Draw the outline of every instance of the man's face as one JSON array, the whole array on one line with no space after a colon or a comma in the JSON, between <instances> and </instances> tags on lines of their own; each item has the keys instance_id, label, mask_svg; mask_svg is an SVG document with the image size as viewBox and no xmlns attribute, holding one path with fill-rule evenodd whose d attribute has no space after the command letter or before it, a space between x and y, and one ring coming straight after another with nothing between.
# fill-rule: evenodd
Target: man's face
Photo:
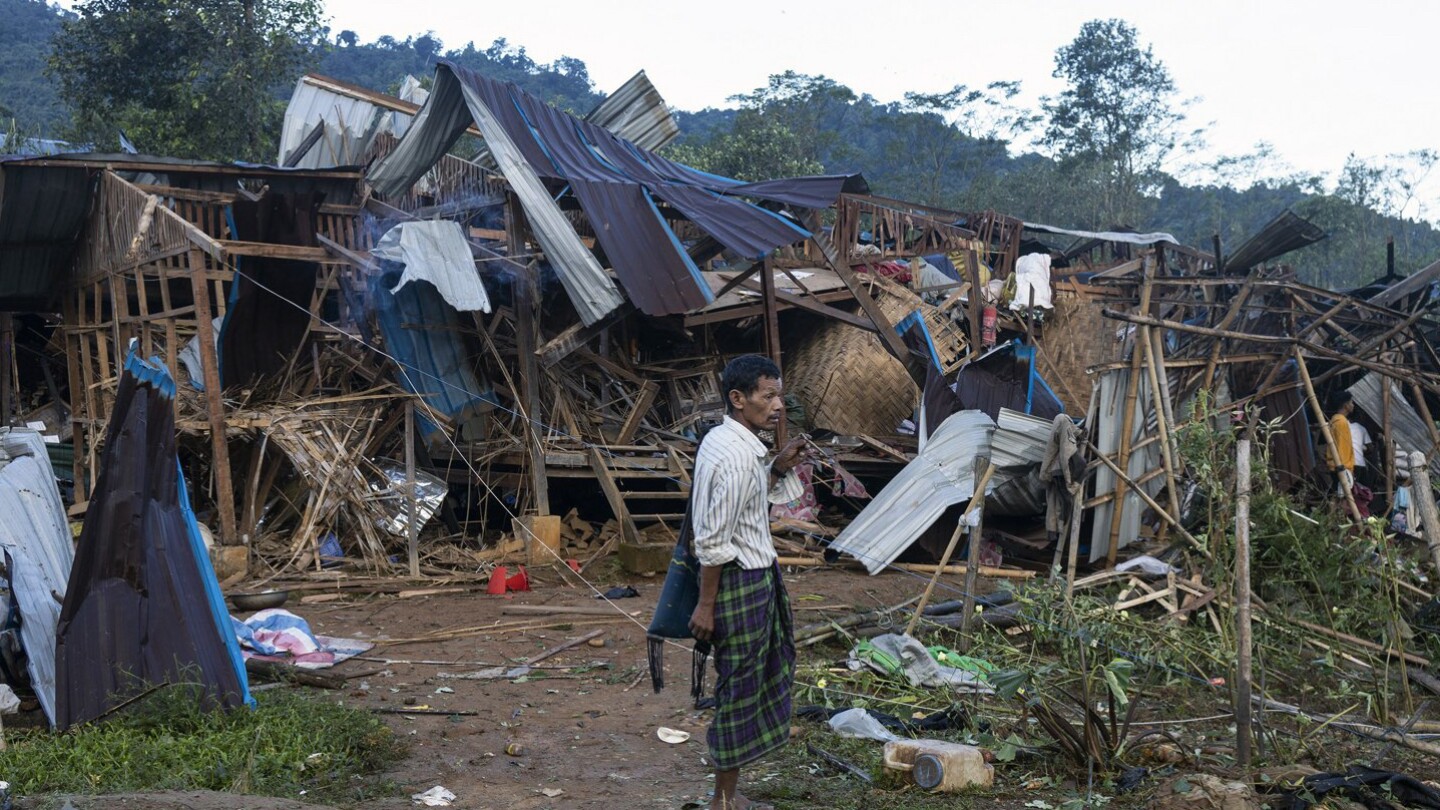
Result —
<instances>
[{"instance_id":1,"label":"man's face","mask_svg":"<svg viewBox=\"0 0 1440 810\"><path fill-rule=\"evenodd\" d=\"M785 412L781 380L771 377L762 377L755 391L747 395L738 390L731 390L728 394L732 417L754 432L777 429Z\"/></svg>"}]
</instances>

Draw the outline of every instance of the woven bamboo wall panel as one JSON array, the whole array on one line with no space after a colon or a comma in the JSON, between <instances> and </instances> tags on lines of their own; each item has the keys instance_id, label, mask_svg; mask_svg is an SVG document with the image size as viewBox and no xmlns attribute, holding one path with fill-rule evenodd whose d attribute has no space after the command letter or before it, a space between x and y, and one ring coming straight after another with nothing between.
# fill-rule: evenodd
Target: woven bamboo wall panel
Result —
<instances>
[{"instance_id":1,"label":"woven bamboo wall panel","mask_svg":"<svg viewBox=\"0 0 1440 810\"><path fill-rule=\"evenodd\" d=\"M804 406L808 427L831 430L843 434L893 435L901 422L912 417L920 393L902 364L888 353L874 333L829 320L785 347L785 386ZM897 282L865 277L886 316L894 324L919 308L924 313L942 361L948 364L964 352L964 337L948 319Z\"/></svg>"},{"instance_id":2,"label":"woven bamboo wall panel","mask_svg":"<svg viewBox=\"0 0 1440 810\"><path fill-rule=\"evenodd\" d=\"M1087 409L1093 381L1087 372L1088 367L1120 360L1115 323L1106 320L1102 315L1103 301L1058 290L1053 298L1054 312L1045 323L1043 334L1039 342L1046 361L1039 368L1070 414L1083 414Z\"/></svg>"}]
</instances>

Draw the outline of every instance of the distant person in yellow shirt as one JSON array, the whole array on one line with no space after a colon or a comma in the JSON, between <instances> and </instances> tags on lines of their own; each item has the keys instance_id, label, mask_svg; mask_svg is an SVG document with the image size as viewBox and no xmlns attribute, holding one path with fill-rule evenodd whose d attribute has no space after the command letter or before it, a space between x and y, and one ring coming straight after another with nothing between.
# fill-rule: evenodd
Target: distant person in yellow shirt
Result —
<instances>
[{"instance_id":1,"label":"distant person in yellow shirt","mask_svg":"<svg viewBox=\"0 0 1440 810\"><path fill-rule=\"evenodd\" d=\"M1334 443L1328 454L1330 469L1337 475L1338 481L1336 493L1341 496L1354 485L1355 458L1351 425L1349 418L1354 409L1353 397L1347 392L1342 391L1333 398L1329 426Z\"/></svg>"}]
</instances>

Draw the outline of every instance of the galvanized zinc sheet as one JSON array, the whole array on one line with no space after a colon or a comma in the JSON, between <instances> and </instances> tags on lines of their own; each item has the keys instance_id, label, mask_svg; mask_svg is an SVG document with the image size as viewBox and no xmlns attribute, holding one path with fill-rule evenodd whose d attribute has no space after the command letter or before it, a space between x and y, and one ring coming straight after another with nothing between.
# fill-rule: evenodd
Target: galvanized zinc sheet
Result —
<instances>
[{"instance_id":1,"label":"galvanized zinc sheet","mask_svg":"<svg viewBox=\"0 0 1440 810\"><path fill-rule=\"evenodd\" d=\"M1122 403L1130 373L1128 369L1106 371L1101 376L1097 418L1093 428L1096 450L1108 456L1115 456L1120 448L1124 417ZM1117 548L1123 548L1137 539L1142 513L1148 506L1133 489L1127 488L1117 542ZM1094 511L1089 560L1093 562L1107 555L1114 504L1113 500L1097 506ZM1130 447L1136 444L1151 431L1146 423L1154 424L1149 387L1141 384L1137 389ZM1126 468L1126 475L1134 481L1160 464L1158 445L1153 443L1138 451L1132 452ZM1099 496L1114 492L1118 479L1108 465L1102 465L1095 472L1095 495ZM1148 495L1155 496L1164 484L1164 477L1159 477L1142 485Z\"/></svg>"},{"instance_id":2,"label":"galvanized zinc sheet","mask_svg":"<svg viewBox=\"0 0 1440 810\"><path fill-rule=\"evenodd\" d=\"M947 418L931 436L925 447L861 512L831 544L830 548L856 557L872 575L883 570L920 537L950 506L968 501L974 493L974 459L990 451L995 422L979 411L961 411ZM999 482L993 477L987 491L991 491Z\"/></svg>"},{"instance_id":3,"label":"galvanized zinc sheet","mask_svg":"<svg viewBox=\"0 0 1440 810\"><path fill-rule=\"evenodd\" d=\"M643 149L658 150L671 142L680 132L679 126L665 101L650 81L642 69L610 94L586 116L586 120L611 132Z\"/></svg>"},{"instance_id":4,"label":"galvanized zinc sheet","mask_svg":"<svg viewBox=\"0 0 1440 810\"><path fill-rule=\"evenodd\" d=\"M1399 443L1401 449L1408 453L1418 451L1426 454L1432 476L1440 476L1440 453L1435 452L1434 444L1422 418L1410 404L1395 381L1374 372L1370 372L1348 389L1356 405L1378 424L1385 423L1384 386L1388 384L1391 388L1389 422L1391 434L1385 439ZM1393 451L1387 448L1380 456Z\"/></svg>"},{"instance_id":5,"label":"galvanized zinc sheet","mask_svg":"<svg viewBox=\"0 0 1440 810\"><path fill-rule=\"evenodd\" d=\"M21 638L26 651L31 682L47 719L54 725L56 693L55 652L60 603L55 597L64 598L74 556L67 518L44 443L38 431L14 428L0 432L0 457L4 466L0 470L0 544L8 558L11 580L22 617Z\"/></svg>"}]
</instances>

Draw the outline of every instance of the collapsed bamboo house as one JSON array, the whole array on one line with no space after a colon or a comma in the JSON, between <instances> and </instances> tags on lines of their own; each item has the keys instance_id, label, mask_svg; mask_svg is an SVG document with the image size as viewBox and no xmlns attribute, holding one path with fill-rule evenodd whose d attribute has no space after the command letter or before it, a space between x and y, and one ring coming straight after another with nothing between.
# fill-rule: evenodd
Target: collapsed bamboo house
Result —
<instances>
[{"instance_id":1,"label":"collapsed bamboo house","mask_svg":"<svg viewBox=\"0 0 1440 810\"><path fill-rule=\"evenodd\" d=\"M459 547L510 529L508 517L588 516L610 527L589 553L674 535L702 422L721 415L718 374L726 357L759 349L781 362L794 399L790 426L826 437L835 463L877 488L916 458L929 431L922 402L942 387L984 412L1017 464L1033 464L1049 418L1062 412L1086 425L1085 475L1062 538L1012 525L1000 531L1008 555L1038 536L1037 562L1084 545L1092 562L1114 566L1120 548L1142 537L1186 537L1185 478L1174 435L1200 391L1213 407L1251 403L1280 424L1271 450L1290 486L1316 479L1325 392L1350 389L1383 440L1384 492L1394 491L1394 448L1431 453L1438 441L1426 398L1440 392L1428 308L1434 268L1347 294L1306 287L1276 258L1319 237L1312 226L1287 214L1228 259L1179 245L1163 234L1083 233L1043 227L993 212L955 212L871 195L860 177L794 179L695 193L713 180L633 146L627 171L650 178L640 197L654 220L630 221L575 167L546 166L524 131L495 117L503 98L539 117L538 101L452 68L425 108L345 84L308 76L301 86L379 115L416 115L404 134L356 124L327 149L366 168L306 164L325 121L281 155L287 169L126 156L71 156L4 163L6 209L63 195L70 229L47 234L46 283L11 298L36 312L58 304L63 320L52 345L66 357L76 502L86 500L125 352L161 357L181 386L179 424L199 506L231 568L305 569L345 556L384 571L407 545L411 573L419 573L418 525L436 513L429 535ZM421 262L396 261L406 233L457 235L475 300L458 308L438 270L429 285L407 283ZM591 117L653 136L658 97L640 89L628 95L635 109ZM1001 492L1009 512L1038 526L1044 498ZM487 150L472 161L445 152L462 133L485 137ZM1044 256L1044 282L1017 293L1021 262ZM618 135L584 129L594 149L620 149ZM644 255L658 237L673 254L666 264ZM556 119L545 132L553 149L570 125ZM450 494L418 504L421 482ZM768 243L743 229L763 222ZM835 532L811 524L810 539Z\"/></svg>"}]
</instances>

